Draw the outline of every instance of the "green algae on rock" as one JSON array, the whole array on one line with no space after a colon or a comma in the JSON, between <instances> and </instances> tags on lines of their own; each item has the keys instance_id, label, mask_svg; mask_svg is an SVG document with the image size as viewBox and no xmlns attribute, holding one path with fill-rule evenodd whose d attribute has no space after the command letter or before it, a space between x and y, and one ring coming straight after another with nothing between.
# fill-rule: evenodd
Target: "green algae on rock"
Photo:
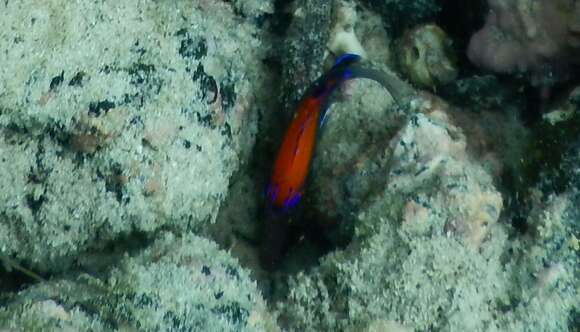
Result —
<instances>
[{"instance_id":1,"label":"green algae on rock","mask_svg":"<svg viewBox=\"0 0 580 332\"><path fill-rule=\"evenodd\" d=\"M268 312L254 281L250 279L248 271L240 267L236 260L224 251L219 250L216 244L206 239L190 235L176 237L170 234L164 234L152 246L136 257L124 260L111 274L107 281L111 291L105 298L101 310L109 312L110 317L122 317L128 325L147 331L199 330L206 331L277 331L276 325Z\"/></svg>"},{"instance_id":2,"label":"green algae on rock","mask_svg":"<svg viewBox=\"0 0 580 332\"><path fill-rule=\"evenodd\" d=\"M105 281L86 276L71 280L53 281L36 285L10 298L0 312L0 328L9 328L18 330L37 331L67 329L85 331L179 331L183 330L218 331L278 331L276 324L268 312L254 281L250 280L248 272L239 266L236 261L210 241L190 234L178 237L165 233L151 246L135 257L126 257L111 271Z\"/></svg>"},{"instance_id":3,"label":"green algae on rock","mask_svg":"<svg viewBox=\"0 0 580 332\"><path fill-rule=\"evenodd\" d=\"M82 251L101 247L121 235L135 231L149 233L161 227L183 230L196 228L215 219L219 207L226 194L230 176L237 168L241 157L248 157L256 132L256 114L248 111L249 103L258 98L255 82L260 69L259 55L262 50L255 25L236 18L230 5L222 3L194 3L182 1L169 4L154 3L96 2L75 3L53 0L40 4L34 1L7 2L0 5L0 18L5 28L0 32L1 66L0 71L0 161L0 187L11 189L0 192L0 252L39 270L62 270Z\"/></svg>"},{"instance_id":4,"label":"green algae on rock","mask_svg":"<svg viewBox=\"0 0 580 332\"><path fill-rule=\"evenodd\" d=\"M103 332L113 330L108 321L97 316L92 309L91 302L102 293L98 286L100 281L86 276L73 280L57 280L38 284L16 294L2 297L3 305L0 309L0 329L11 331L88 331Z\"/></svg>"}]
</instances>

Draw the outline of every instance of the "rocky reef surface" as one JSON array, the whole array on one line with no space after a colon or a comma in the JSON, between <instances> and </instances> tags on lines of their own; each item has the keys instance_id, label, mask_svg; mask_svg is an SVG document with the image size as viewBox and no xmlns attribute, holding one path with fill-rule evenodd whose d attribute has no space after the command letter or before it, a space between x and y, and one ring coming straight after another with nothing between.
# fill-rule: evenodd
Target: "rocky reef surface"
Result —
<instances>
[{"instance_id":1,"label":"rocky reef surface","mask_svg":"<svg viewBox=\"0 0 580 332\"><path fill-rule=\"evenodd\" d=\"M463 4L446 0L347 0L115 2L25 1L0 2L0 189L0 331L577 331L580 324L580 165L580 81L577 70L580 6L567 0L478 0ZM305 90L344 53L357 53L374 68L399 78L406 98L370 80L347 80L332 97L332 106L316 141L315 154L300 204L281 221L269 218L263 193L283 132ZM274 267L260 261L272 222L287 222L279 236L281 251Z\"/></svg>"}]
</instances>

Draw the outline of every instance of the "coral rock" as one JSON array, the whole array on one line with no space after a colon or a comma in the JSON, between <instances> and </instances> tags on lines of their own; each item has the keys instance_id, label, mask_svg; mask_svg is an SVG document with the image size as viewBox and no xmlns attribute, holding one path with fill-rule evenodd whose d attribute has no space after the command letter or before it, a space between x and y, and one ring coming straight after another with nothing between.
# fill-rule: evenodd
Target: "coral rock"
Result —
<instances>
[{"instance_id":1,"label":"coral rock","mask_svg":"<svg viewBox=\"0 0 580 332\"><path fill-rule=\"evenodd\" d=\"M573 63L580 64L580 31L578 22L580 21L580 3L567 0L489 0L490 11L485 24L483 28L473 35L468 48L468 55L471 61L477 65L496 72L505 73L510 73L518 71L529 71L539 74L544 74L547 69L558 69L563 65Z\"/></svg>"},{"instance_id":2,"label":"coral rock","mask_svg":"<svg viewBox=\"0 0 580 332\"><path fill-rule=\"evenodd\" d=\"M417 27L406 32L398 44L398 52L400 65L402 70L413 83L423 87L434 87L438 85L450 83L455 80L458 74L458 70L455 59L456 57L451 46L452 41L441 28L433 24L428 24Z\"/></svg>"}]
</instances>

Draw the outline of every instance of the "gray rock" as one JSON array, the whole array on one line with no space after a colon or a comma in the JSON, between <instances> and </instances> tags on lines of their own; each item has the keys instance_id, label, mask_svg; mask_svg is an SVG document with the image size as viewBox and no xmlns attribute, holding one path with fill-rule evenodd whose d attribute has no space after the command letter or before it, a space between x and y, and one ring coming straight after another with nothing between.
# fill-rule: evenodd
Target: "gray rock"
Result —
<instances>
[{"instance_id":1,"label":"gray rock","mask_svg":"<svg viewBox=\"0 0 580 332\"><path fill-rule=\"evenodd\" d=\"M250 280L248 272L239 266L236 261L210 241L190 234L178 237L165 233L152 245L135 257L125 257L103 280L87 276L73 279L47 282L36 285L10 298L0 312L0 328L30 331L56 330L61 331L174 331L279 331L271 315L267 312L265 304L254 282Z\"/></svg>"},{"instance_id":2,"label":"gray rock","mask_svg":"<svg viewBox=\"0 0 580 332\"><path fill-rule=\"evenodd\" d=\"M178 230L196 229L215 219L220 204L226 195L230 176L238 167L240 157L247 158L256 134L256 114L248 110L251 103L260 98L258 85L260 44L255 26L235 17L231 6L218 2L160 4L156 3L94 2L75 3L53 0L40 4L34 1L5 2L1 4L0 18L7 33L0 35L0 142L0 231L1 254L22 261L39 270L62 270L82 251L101 247L118 237L135 231L149 233L161 227Z\"/></svg>"}]
</instances>

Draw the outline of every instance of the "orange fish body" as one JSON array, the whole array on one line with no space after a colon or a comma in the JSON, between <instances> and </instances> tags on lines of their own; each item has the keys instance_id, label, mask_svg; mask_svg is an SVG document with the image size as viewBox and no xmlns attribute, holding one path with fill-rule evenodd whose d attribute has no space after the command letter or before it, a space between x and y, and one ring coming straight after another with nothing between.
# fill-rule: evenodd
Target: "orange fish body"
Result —
<instances>
[{"instance_id":1,"label":"orange fish body","mask_svg":"<svg viewBox=\"0 0 580 332\"><path fill-rule=\"evenodd\" d=\"M286 210L291 208L296 205L302 195L301 191L303 187L309 169L309 165L313 154L321 110L321 98L310 97L303 100L300 104L291 123L286 132L274 164L273 171L267 195L272 205L276 208Z\"/></svg>"},{"instance_id":2,"label":"orange fish body","mask_svg":"<svg viewBox=\"0 0 580 332\"><path fill-rule=\"evenodd\" d=\"M353 54L343 54L330 70L314 82L304 95L284 136L273 166L272 174L267 189L267 206L265 210L268 221L265 223L261 253L261 258L263 265L266 269L272 269L276 267L280 258L287 248L290 225L291 211L301 199L303 189L309 170L319 132L322 128L328 107L332 101L333 93L343 82L357 78L366 78L376 81L388 89L396 100L412 94L404 83L394 76L358 64L361 57Z\"/></svg>"},{"instance_id":3,"label":"orange fish body","mask_svg":"<svg viewBox=\"0 0 580 332\"><path fill-rule=\"evenodd\" d=\"M317 136L317 132L323 125L327 110L332 100L333 93L343 82L355 78L370 78L386 86L383 76L375 71L366 69L357 65L361 58L357 55L351 54L343 54L337 61L331 70L314 82L301 101L286 132L274 164L272 175L267 190L267 198L270 207L278 211L287 212L297 204L302 195L302 189L309 170L309 165L312 158Z\"/></svg>"}]
</instances>

